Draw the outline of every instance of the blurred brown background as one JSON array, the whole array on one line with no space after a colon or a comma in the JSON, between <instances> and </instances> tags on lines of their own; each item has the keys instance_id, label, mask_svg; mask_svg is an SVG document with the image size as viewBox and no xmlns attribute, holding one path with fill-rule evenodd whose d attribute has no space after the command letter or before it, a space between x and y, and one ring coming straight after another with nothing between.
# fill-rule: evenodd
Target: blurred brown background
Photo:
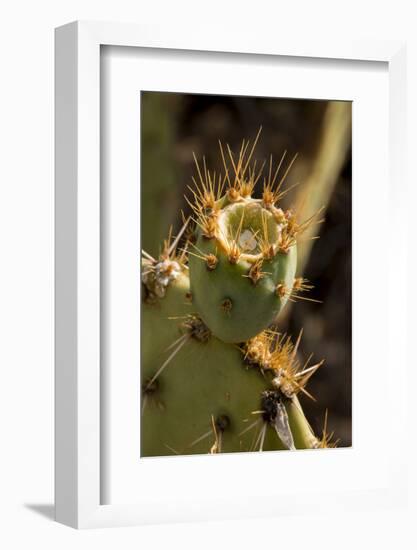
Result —
<instances>
[{"instance_id":1,"label":"blurred brown background","mask_svg":"<svg viewBox=\"0 0 417 550\"><path fill-rule=\"evenodd\" d=\"M272 155L277 163L286 149L287 153L285 166L297 152L298 156L286 180L287 187L300 182L285 198L281 207L297 207L302 222L324 205L324 223L314 226L299 247L298 275L306 277L316 288L308 295L324 303L301 301L286 307L285 316L278 321L279 330L295 336L304 328L300 351L300 361L314 351L314 359L325 359L325 364L311 379L307 389L318 399L316 403L301 395L301 402L316 434L321 434L325 412L328 408L328 431L334 431L340 446L351 446L351 197L351 104L347 102L201 95L151 92L141 92L142 133L141 148L142 246L153 255L157 254L171 224L178 230L181 224L180 210L190 214L184 195L195 171L192 152L200 159L204 154L209 168L222 169L218 141L229 143L233 151L238 151L243 138L254 138L261 125L262 131L254 156L260 162ZM307 238L317 235L321 237L315 241Z\"/></svg>"}]
</instances>

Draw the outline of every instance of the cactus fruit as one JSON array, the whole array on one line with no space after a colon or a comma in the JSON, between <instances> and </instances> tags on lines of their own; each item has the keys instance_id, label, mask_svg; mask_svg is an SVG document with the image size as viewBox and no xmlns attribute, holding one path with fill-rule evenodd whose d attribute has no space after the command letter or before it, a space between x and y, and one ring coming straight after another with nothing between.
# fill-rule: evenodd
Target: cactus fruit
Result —
<instances>
[{"instance_id":1,"label":"cactus fruit","mask_svg":"<svg viewBox=\"0 0 417 550\"><path fill-rule=\"evenodd\" d=\"M285 212L277 205L287 190L281 190L288 168L281 179L277 181L284 156L274 172L271 159L268 173L263 182L262 198L256 199L251 196L263 172L264 164L257 172L256 161L250 164L257 138L248 154L249 142L243 142L237 161L228 147L230 169L221 146L225 177L209 172L204 161L202 170L196 159L198 178L194 180L193 201L188 200L194 212L196 227L194 241L188 247L191 291L196 309L213 334L224 342L239 343L253 337L272 323L291 296L299 290L294 285L297 257L296 237L310 224L299 224L290 209Z\"/></svg>"},{"instance_id":2,"label":"cactus fruit","mask_svg":"<svg viewBox=\"0 0 417 550\"><path fill-rule=\"evenodd\" d=\"M306 388L307 382L323 362L310 365L311 356L303 365L299 360L300 333L295 343L287 336L275 331L276 318L287 301L312 288L306 279L296 277L296 238L313 220L298 224L294 213L279 209L278 202L285 192L280 190L288 169L276 184L283 158L273 174L271 159L267 176L264 180L262 198L251 198L263 169L256 171L256 162L249 166L258 136L249 152L249 142L243 142L238 158L227 148L231 170L227 165L222 146L221 150L225 172L224 177L209 173L204 160L202 171L197 163L199 182L193 190L194 201L190 201L195 215L195 220L186 219L180 232L174 239L171 231L157 259L143 251L142 268L141 409L141 456L147 456L316 448L332 446L331 434L327 434L327 414L322 438L316 437L304 415L298 397L299 393L313 398Z\"/></svg>"}]
</instances>

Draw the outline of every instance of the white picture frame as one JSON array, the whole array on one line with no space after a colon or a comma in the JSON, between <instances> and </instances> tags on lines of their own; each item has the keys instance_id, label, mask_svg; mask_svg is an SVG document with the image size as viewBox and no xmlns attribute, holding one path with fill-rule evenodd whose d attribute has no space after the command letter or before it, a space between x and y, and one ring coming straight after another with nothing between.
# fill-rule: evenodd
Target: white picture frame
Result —
<instances>
[{"instance_id":1,"label":"white picture frame","mask_svg":"<svg viewBox=\"0 0 417 550\"><path fill-rule=\"evenodd\" d=\"M162 29L123 24L76 22L56 29L56 423L56 520L76 528L129 525L143 523L211 518L233 518L248 515L248 509L235 496L225 500L221 494L216 503L199 503L198 509L190 503L179 506L168 487L163 495L143 495L150 503L146 507L131 503L101 504L101 447L100 350L100 51L102 45L276 56L287 56L295 58L322 58L338 60L377 61L387 63L389 75L389 120L390 194L399 197L405 184L403 173L405 142L405 46L402 42L375 41L294 41L256 34L251 38L238 32L213 34L210 30L198 29L185 36L167 28ZM404 460L401 450L402 431L399 427L396 437L397 444L387 455L387 473L383 489L365 488L354 494L341 491L337 496L309 491L286 496L285 506L278 502L268 508L268 514L332 507L385 506L398 504L404 498L405 480L401 466ZM405 285L404 292L399 292L389 304L390 317L399 320L395 326L391 323L389 330L396 343L396 360L397 400L404 402L406 373L404 335L400 322L405 323ZM406 248L402 241L397 250L396 279L404 277ZM391 421L402 427L405 414L405 407L390 409ZM399 231L405 222L394 207L390 213ZM382 369L381 376L388 377L389 372ZM252 515L264 515L258 511Z\"/></svg>"}]
</instances>

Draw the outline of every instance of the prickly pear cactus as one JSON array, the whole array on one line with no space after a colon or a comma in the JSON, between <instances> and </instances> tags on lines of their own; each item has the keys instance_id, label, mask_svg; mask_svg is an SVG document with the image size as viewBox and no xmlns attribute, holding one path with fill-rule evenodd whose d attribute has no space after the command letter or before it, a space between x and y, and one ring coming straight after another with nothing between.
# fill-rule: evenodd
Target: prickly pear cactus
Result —
<instances>
[{"instance_id":1,"label":"prickly pear cactus","mask_svg":"<svg viewBox=\"0 0 417 550\"><path fill-rule=\"evenodd\" d=\"M302 333L294 340L276 331L274 322L287 301L312 288L305 279L295 278L297 237L311 222L298 223L293 212L280 210L279 201L285 192L280 190L288 169L278 182L278 175L282 162L273 172L271 159L260 199L251 198L253 191L264 170L256 171L256 162L249 166L256 141L248 154L249 143L243 142L240 153L236 159L228 147L229 167L221 146L225 174L221 177L209 172L204 160L202 170L197 163L198 180L194 181L192 207L195 215L194 220L187 218L175 239L170 232L157 259L143 251L142 266L141 410L141 455L146 456L316 448L332 446L331 437L324 428L322 438L316 437L304 415L298 397L299 393L312 398L306 387L309 379L323 363L300 362L299 350Z\"/></svg>"}]
</instances>

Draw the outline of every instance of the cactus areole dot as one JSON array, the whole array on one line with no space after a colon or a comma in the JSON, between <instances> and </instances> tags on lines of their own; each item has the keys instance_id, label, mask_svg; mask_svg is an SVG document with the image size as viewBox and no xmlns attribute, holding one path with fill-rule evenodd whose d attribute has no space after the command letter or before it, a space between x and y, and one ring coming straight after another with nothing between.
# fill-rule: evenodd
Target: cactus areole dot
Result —
<instances>
[{"instance_id":1,"label":"cactus areole dot","mask_svg":"<svg viewBox=\"0 0 417 550\"><path fill-rule=\"evenodd\" d=\"M274 321L288 300L289 295L279 295L276 291L277 284L285 285L291 292L296 268L296 243L284 250L280 246L281 233L286 222L276 215L275 207L265 208L259 200L248 198L242 198L231 203L223 198L218 201L219 208L208 214L209 223L200 226L197 231L197 240L194 246L198 253L190 255L189 262L191 289L193 296L193 303L198 313L214 335L225 342L234 343L242 342L254 336L267 327ZM234 304L226 316L222 306L226 297ZM216 269L207 269L207 258L217 257ZM205 231L206 225L210 227L210 232Z\"/></svg>"}]
</instances>

